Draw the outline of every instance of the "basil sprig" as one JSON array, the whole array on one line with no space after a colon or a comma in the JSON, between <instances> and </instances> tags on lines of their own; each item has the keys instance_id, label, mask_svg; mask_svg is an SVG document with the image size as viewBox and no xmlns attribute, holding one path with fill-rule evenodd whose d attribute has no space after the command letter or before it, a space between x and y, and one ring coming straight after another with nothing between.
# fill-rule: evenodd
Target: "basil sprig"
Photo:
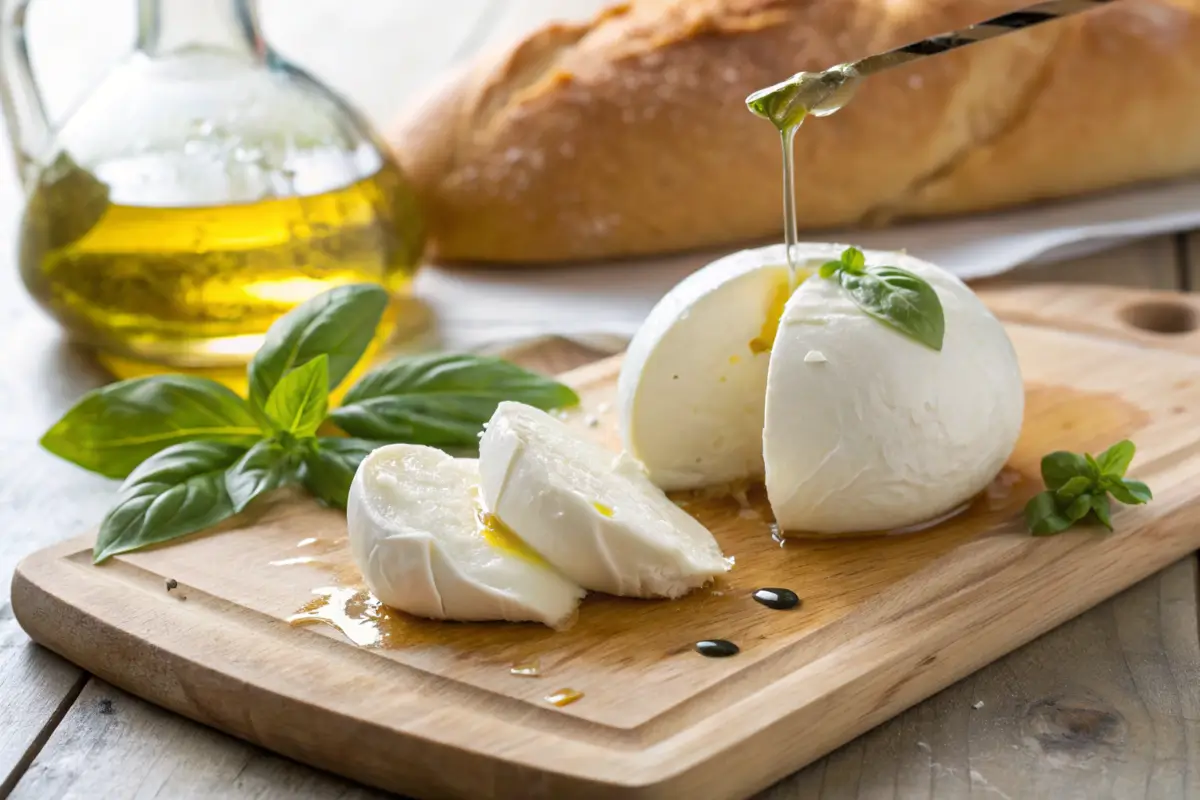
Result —
<instances>
[{"instance_id":1,"label":"basil sprig","mask_svg":"<svg viewBox=\"0 0 1200 800\"><path fill-rule=\"evenodd\" d=\"M204 530L244 510L256 497L285 486L300 485L326 506L345 508L350 483L361 461L375 448L393 442L428 444L458 451L477 447L479 432L502 400L520 401L546 410L576 405L579 398L570 388L497 358L458 354L441 354L396 359L372 371L348 391L340 408L329 411L329 394L351 372L373 339L389 298L383 288L367 284L338 287L308 301L275 321L248 367L249 399L245 399L213 380L179 375L154 376L115 383L88 393L42 437L41 445L61 458L108 477L125 478L116 503L101 524L93 554L94 562ZM351 436L317 436L334 425Z\"/></svg>"},{"instance_id":2,"label":"basil sprig","mask_svg":"<svg viewBox=\"0 0 1200 800\"><path fill-rule=\"evenodd\" d=\"M1095 457L1085 453L1080 455L1064 451L1050 453L1041 460L1041 471L1046 490L1037 495L1025 506L1025 518L1030 531L1038 537L1060 533L1085 520L1094 520L1112 531L1110 497L1125 505L1141 505L1152 499L1152 492L1143 482L1124 478L1135 453L1135 446L1130 440L1122 440Z\"/></svg>"},{"instance_id":3,"label":"basil sprig","mask_svg":"<svg viewBox=\"0 0 1200 800\"><path fill-rule=\"evenodd\" d=\"M944 311L937 293L929 283L912 272L894 266L867 266L864 254L857 248L851 247L842 252L839 260L827 262L819 268L820 277L838 281L858 307L866 313L916 341L936 351L942 351L945 329Z\"/></svg>"}]
</instances>

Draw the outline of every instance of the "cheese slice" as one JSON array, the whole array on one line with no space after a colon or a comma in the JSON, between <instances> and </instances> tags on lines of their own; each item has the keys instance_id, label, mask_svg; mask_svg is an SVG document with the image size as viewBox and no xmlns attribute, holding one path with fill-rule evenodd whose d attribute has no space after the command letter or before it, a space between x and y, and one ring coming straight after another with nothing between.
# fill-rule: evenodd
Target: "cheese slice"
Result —
<instances>
[{"instance_id":1,"label":"cheese slice","mask_svg":"<svg viewBox=\"0 0 1200 800\"><path fill-rule=\"evenodd\" d=\"M580 436L546 413L520 403L501 402L482 436L479 462L484 505L552 565L587 589L623 596L675 598L701 586L730 568L712 534L650 482L639 464L627 456L617 455Z\"/></svg>"},{"instance_id":2,"label":"cheese slice","mask_svg":"<svg viewBox=\"0 0 1200 800\"><path fill-rule=\"evenodd\" d=\"M370 590L386 605L423 618L469 621L538 621L555 628L569 624L585 591L535 554L494 519L483 513L478 491L479 475L477 461L453 458L434 448L411 445L389 445L373 451L361 464L352 483L346 513L352 554Z\"/></svg>"}]
</instances>

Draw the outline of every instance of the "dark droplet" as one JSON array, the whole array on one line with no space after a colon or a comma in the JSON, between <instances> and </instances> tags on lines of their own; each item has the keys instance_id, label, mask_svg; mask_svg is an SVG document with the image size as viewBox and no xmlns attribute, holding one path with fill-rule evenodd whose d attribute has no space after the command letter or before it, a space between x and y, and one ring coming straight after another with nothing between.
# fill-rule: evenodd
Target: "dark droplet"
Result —
<instances>
[{"instance_id":1,"label":"dark droplet","mask_svg":"<svg viewBox=\"0 0 1200 800\"><path fill-rule=\"evenodd\" d=\"M729 641L720 639L714 640L703 640L698 642L694 645L694 649L703 656L710 657L726 657L735 655L740 652L740 648L735 644Z\"/></svg>"},{"instance_id":2,"label":"dark droplet","mask_svg":"<svg viewBox=\"0 0 1200 800\"><path fill-rule=\"evenodd\" d=\"M781 588L761 588L753 593L753 599L766 607L777 610L786 610L798 607L801 601L797 594L789 589Z\"/></svg>"}]
</instances>

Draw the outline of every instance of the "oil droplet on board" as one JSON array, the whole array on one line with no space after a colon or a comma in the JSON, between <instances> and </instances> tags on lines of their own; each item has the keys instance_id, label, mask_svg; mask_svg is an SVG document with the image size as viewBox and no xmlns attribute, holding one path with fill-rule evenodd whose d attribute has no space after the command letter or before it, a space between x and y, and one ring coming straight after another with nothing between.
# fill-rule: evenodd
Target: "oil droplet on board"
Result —
<instances>
[{"instance_id":1,"label":"oil droplet on board","mask_svg":"<svg viewBox=\"0 0 1200 800\"><path fill-rule=\"evenodd\" d=\"M795 592L784 588L761 588L752 594L753 599L766 607L776 610L787 610L795 608L801 604L801 600Z\"/></svg>"},{"instance_id":2,"label":"oil droplet on board","mask_svg":"<svg viewBox=\"0 0 1200 800\"><path fill-rule=\"evenodd\" d=\"M740 653L740 648L735 644L727 640L719 639L712 639L710 640L702 640L695 643L694 648L697 653L707 657L719 658L732 656Z\"/></svg>"},{"instance_id":3,"label":"oil droplet on board","mask_svg":"<svg viewBox=\"0 0 1200 800\"><path fill-rule=\"evenodd\" d=\"M301 556L276 560L267 563L271 566L288 566L310 564L320 564L321 562L314 556Z\"/></svg>"},{"instance_id":4,"label":"oil droplet on board","mask_svg":"<svg viewBox=\"0 0 1200 800\"><path fill-rule=\"evenodd\" d=\"M541 677L540 667L540 663L538 659L530 659L532 660L516 663L510 669L510 674L515 676L526 677Z\"/></svg>"},{"instance_id":5,"label":"oil droplet on board","mask_svg":"<svg viewBox=\"0 0 1200 800\"><path fill-rule=\"evenodd\" d=\"M391 632L398 622L395 613L366 590L348 587L324 587L312 590L315 598L285 620L292 626L323 624L335 628L354 644L365 647L385 647L391 645L392 637Z\"/></svg>"},{"instance_id":6,"label":"oil droplet on board","mask_svg":"<svg viewBox=\"0 0 1200 800\"><path fill-rule=\"evenodd\" d=\"M571 704L584 697L584 693L570 688L563 688L552 693L544 698L546 702L558 707L563 707Z\"/></svg>"}]
</instances>

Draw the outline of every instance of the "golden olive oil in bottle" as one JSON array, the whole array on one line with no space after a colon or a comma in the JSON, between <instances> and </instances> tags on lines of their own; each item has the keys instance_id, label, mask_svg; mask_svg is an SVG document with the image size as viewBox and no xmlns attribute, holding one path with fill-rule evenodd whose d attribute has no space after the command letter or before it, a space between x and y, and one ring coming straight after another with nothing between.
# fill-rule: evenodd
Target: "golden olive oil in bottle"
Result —
<instances>
[{"instance_id":1,"label":"golden olive oil in bottle","mask_svg":"<svg viewBox=\"0 0 1200 800\"><path fill-rule=\"evenodd\" d=\"M273 321L300 303L339 284L370 282L386 287L395 298L376 343L397 326L421 330L427 318L408 292L423 248L424 234L413 189L365 119L339 96L273 50L261 33L255 0L137 0L138 32L134 50L103 77L58 127L47 119L30 63L22 48L0 46L0 99L27 199L20 235L19 264L25 285L75 342L90 347L118 378L163 371L193 371L235 384ZM1 15L0 42L20 41L23 15Z\"/></svg>"},{"instance_id":2,"label":"golden olive oil in bottle","mask_svg":"<svg viewBox=\"0 0 1200 800\"><path fill-rule=\"evenodd\" d=\"M22 229L21 273L30 291L75 338L97 348L108 367L121 376L155 371L155 365L204 372L244 364L257 349L268 326L290 308L327 289L346 283L375 282L390 290L396 299L388 323L418 312L404 301L420 255L422 238L415 204L402 174L392 161L380 159L377 167L354 182L309 194L285 193L255 201L220 204L195 203L195 186L189 187L190 205L167 190L156 197L144 185L136 198L124 199L109 189L125 181L100 181L106 173L169 170L171 159L155 158L104 165L90 172L66 163L45 172L31 194ZM303 165L288 180L303 184Z\"/></svg>"}]
</instances>

